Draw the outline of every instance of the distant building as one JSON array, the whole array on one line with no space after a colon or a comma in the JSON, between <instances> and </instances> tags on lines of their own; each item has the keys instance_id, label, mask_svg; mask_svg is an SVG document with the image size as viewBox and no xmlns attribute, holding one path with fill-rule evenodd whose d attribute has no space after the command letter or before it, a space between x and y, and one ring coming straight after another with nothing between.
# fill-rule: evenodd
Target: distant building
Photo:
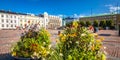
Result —
<instances>
[{"instance_id":1,"label":"distant building","mask_svg":"<svg viewBox=\"0 0 120 60\"><path fill-rule=\"evenodd\" d=\"M48 18L49 20L48 24L48 28L52 29L56 29L62 26L62 18L58 17L59 16L49 15Z\"/></svg>"},{"instance_id":2,"label":"distant building","mask_svg":"<svg viewBox=\"0 0 120 60\"><path fill-rule=\"evenodd\" d=\"M0 29L16 29L16 27L24 28L29 25L39 24L39 28L43 27L47 29L48 28L54 29L55 28L60 28L58 27L62 26L62 19L60 17L52 15L52 18L50 14L49 16L47 12L45 12L45 13L38 16L37 16L33 14L27 14L19 13L8 11L0 10Z\"/></svg>"},{"instance_id":3,"label":"distant building","mask_svg":"<svg viewBox=\"0 0 120 60\"><path fill-rule=\"evenodd\" d=\"M45 11L43 15L42 14L38 16L44 17L44 21L47 22L43 25L45 25L47 29L56 29L62 26L62 18L61 18L58 16L52 15L48 15L47 11L46 13Z\"/></svg>"},{"instance_id":4,"label":"distant building","mask_svg":"<svg viewBox=\"0 0 120 60\"><path fill-rule=\"evenodd\" d=\"M62 20L64 21L63 24L65 27L66 23L72 22L75 21L79 21L79 19L77 18L67 17Z\"/></svg>"},{"instance_id":5,"label":"distant building","mask_svg":"<svg viewBox=\"0 0 120 60\"><path fill-rule=\"evenodd\" d=\"M117 24L120 23L120 14L107 14L103 15L98 15L94 16L82 17L78 19L81 21L88 21L88 20L92 22L95 20L101 21L102 20L113 20L115 25L119 25Z\"/></svg>"},{"instance_id":6,"label":"distant building","mask_svg":"<svg viewBox=\"0 0 120 60\"><path fill-rule=\"evenodd\" d=\"M16 29L16 26L19 26L19 17L18 14L20 13L15 13L13 12L0 10L0 29ZM25 14L20 14L23 15Z\"/></svg>"}]
</instances>

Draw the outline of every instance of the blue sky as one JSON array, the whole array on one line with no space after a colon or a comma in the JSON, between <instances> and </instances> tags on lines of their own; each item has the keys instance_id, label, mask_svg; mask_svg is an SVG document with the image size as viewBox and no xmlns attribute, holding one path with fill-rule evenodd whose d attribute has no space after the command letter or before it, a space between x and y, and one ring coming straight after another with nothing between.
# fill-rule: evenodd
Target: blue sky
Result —
<instances>
[{"instance_id":1,"label":"blue sky","mask_svg":"<svg viewBox=\"0 0 120 60\"><path fill-rule=\"evenodd\" d=\"M92 8L92 13L93 15L102 14L113 12L117 12L115 11L120 10L120 7L118 7L117 8L116 3L119 3L120 5L120 1L118 0L0 0L0 9L9 10L16 12L29 13L40 14L45 12L49 12L47 13L54 15L67 16L65 15L70 16L82 16L80 17L84 16L88 16L91 15L91 10Z\"/></svg>"}]
</instances>

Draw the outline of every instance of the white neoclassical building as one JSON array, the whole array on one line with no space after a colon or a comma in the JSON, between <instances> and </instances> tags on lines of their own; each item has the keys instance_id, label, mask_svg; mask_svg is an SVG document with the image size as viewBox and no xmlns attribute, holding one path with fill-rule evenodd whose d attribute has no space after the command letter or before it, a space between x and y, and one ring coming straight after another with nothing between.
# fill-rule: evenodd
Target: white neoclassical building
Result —
<instances>
[{"instance_id":1,"label":"white neoclassical building","mask_svg":"<svg viewBox=\"0 0 120 60\"><path fill-rule=\"evenodd\" d=\"M15 29L17 25L18 27L19 25L18 20L19 22L19 16L18 15L14 13L10 14L7 12L2 12L1 10L0 15L0 29Z\"/></svg>"},{"instance_id":2,"label":"white neoclassical building","mask_svg":"<svg viewBox=\"0 0 120 60\"><path fill-rule=\"evenodd\" d=\"M49 29L47 28L53 29L58 28L62 26L62 19L60 17L52 15L48 15L47 11L46 13L45 11L43 15L42 13L43 16L37 16L33 14L27 14L19 13L8 11L6 11L0 10L0 29L16 29L16 27L26 28L24 27L30 25L35 24L39 24L39 28L43 27Z\"/></svg>"}]
</instances>

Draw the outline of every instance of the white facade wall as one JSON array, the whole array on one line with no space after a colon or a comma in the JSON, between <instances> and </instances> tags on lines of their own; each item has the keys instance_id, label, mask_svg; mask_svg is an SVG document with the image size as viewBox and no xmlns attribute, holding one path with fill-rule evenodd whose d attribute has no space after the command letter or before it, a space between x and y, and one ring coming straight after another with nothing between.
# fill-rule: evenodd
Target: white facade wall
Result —
<instances>
[{"instance_id":1,"label":"white facade wall","mask_svg":"<svg viewBox=\"0 0 120 60\"><path fill-rule=\"evenodd\" d=\"M18 26L18 20L19 20L17 15L13 14L1 13L0 14L0 29L16 29L16 26Z\"/></svg>"},{"instance_id":2,"label":"white facade wall","mask_svg":"<svg viewBox=\"0 0 120 60\"><path fill-rule=\"evenodd\" d=\"M33 15L28 15L16 14L4 13L0 12L0 29L16 29L16 27L26 28L24 27L32 24L39 24L39 28L44 27L44 28L48 28L49 24L51 19L56 21L56 20L61 22L59 23L54 23L54 21L51 23L56 24L60 24L58 25L62 26L62 18L61 18L57 16L52 15L48 15L48 13L46 12L44 13L44 17L40 17ZM29 20L30 23L28 23Z\"/></svg>"}]
</instances>

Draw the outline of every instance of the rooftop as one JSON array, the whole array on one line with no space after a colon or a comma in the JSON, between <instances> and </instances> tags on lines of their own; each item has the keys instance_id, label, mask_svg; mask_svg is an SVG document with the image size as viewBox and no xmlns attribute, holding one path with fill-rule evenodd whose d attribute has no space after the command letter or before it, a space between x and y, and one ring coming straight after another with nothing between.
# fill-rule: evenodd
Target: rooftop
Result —
<instances>
[{"instance_id":1,"label":"rooftop","mask_svg":"<svg viewBox=\"0 0 120 60\"><path fill-rule=\"evenodd\" d=\"M29 14L22 13L12 12L9 10L10 11L0 10L0 13L3 13L14 14L26 15L27 15Z\"/></svg>"},{"instance_id":2,"label":"rooftop","mask_svg":"<svg viewBox=\"0 0 120 60\"><path fill-rule=\"evenodd\" d=\"M105 16L114 15L118 15L116 14L97 14L99 15L95 15L82 17L80 18L85 18L94 17Z\"/></svg>"}]
</instances>

